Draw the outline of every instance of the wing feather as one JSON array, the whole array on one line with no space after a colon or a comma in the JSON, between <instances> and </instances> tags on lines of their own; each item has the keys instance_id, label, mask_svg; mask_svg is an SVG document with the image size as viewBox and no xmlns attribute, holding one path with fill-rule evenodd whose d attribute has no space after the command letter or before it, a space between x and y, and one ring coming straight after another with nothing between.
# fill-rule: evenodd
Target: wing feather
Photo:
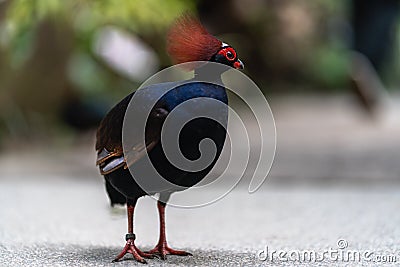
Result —
<instances>
[{"instance_id":1,"label":"wing feather","mask_svg":"<svg viewBox=\"0 0 400 267\"><path fill-rule=\"evenodd\" d=\"M159 141L162 124L169 112L165 108L157 107L151 111L147 122L148 126L145 137L146 139L144 143L143 140L130 140L132 144L132 148L124 154L122 143L122 130L124 117L130 101L134 93L132 93L119 102L116 106L114 106L102 121L97 131L96 149L98 154L96 164L99 165L101 174L108 174L122 167L127 168L137 161L152 150Z\"/></svg>"}]
</instances>

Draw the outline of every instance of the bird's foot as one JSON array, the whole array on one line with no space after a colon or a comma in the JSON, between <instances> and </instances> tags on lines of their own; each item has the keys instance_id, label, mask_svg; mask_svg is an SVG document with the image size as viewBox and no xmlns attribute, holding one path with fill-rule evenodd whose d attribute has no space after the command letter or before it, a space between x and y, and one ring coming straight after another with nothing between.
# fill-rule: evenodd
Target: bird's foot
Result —
<instances>
[{"instance_id":1,"label":"bird's foot","mask_svg":"<svg viewBox=\"0 0 400 267\"><path fill-rule=\"evenodd\" d=\"M155 257L153 255L149 253L143 252L137 248L135 244L134 245L135 235L133 234L127 234L126 237L127 242L123 249L112 262L116 262L120 260L122 258L128 253L132 254L135 260L141 263L147 263L145 259L143 258L151 258Z\"/></svg>"},{"instance_id":2,"label":"bird's foot","mask_svg":"<svg viewBox=\"0 0 400 267\"><path fill-rule=\"evenodd\" d=\"M192 256L192 254L188 252L181 250L176 250L169 247L166 242L162 242L164 243L158 243L155 247L155 248L151 250L146 252L147 253L158 256L162 259L164 260L166 259L166 255L170 255L187 256Z\"/></svg>"}]
</instances>

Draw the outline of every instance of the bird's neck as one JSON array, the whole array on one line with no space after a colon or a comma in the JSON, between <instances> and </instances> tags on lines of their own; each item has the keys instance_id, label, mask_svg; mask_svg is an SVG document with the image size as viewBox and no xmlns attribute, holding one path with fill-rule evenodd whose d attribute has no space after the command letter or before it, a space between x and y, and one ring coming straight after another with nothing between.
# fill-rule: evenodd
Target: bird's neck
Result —
<instances>
[{"instance_id":1,"label":"bird's neck","mask_svg":"<svg viewBox=\"0 0 400 267\"><path fill-rule=\"evenodd\" d=\"M227 70L223 69L220 69L215 67L214 65L210 66L205 65L194 70L194 79L198 81L202 81L206 82L215 83L220 85L224 85L222 83L221 74L225 71Z\"/></svg>"}]
</instances>

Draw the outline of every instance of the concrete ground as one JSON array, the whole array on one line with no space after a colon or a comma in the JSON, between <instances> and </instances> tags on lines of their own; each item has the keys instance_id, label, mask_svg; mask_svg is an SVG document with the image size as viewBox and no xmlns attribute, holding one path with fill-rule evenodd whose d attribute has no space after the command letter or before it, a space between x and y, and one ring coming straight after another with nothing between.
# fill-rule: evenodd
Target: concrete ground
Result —
<instances>
[{"instance_id":1,"label":"concrete ground","mask_svg":"<svg viewBox=\"0 0 400 267\"><path fill-rule=\"evenodd\" d=\"M191 209L167 208L167 234L172 247L187 250L195 254L190 257L169 256L165 262L159 259L148 260L149 266L294 266L398 266L400 261L400 133L399 113L394 105L373 121L354 109L351 99L343 97L327 98L314 98L277 99L273 107L278 131L278 147L275 163L266 183L254 194L248 194L245 186L240 186L220 201L202 208ZM125 209L109 207L102 180L93 164L95 156L92 150L93 138L84 139L79 143L71 144L71 148L61 150L35 146L25 150L9 151L0 154L0 266L140 266L128 256L123 262L110 263L123 246L126 229ZM157 214L154 199L144 198L139 201L135 216L137 244L140 248L149 249L156 243L158 232Z\"/></svg>"}]
</instances>

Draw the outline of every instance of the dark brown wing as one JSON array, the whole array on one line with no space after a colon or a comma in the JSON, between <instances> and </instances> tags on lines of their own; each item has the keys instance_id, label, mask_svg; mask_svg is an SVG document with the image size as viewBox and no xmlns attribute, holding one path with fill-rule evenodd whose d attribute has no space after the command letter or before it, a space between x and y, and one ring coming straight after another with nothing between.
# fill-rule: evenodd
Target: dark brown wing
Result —
<instances>
[{"instance_id":1,"label":"dark brown wing","mask_svg":"<svg viewBox=\"0 0 400 267\"><path fill-rule=\"evenodd\" d=\"M122 139L122 130L124 117L130 101L134 93L132 93L119 102L116 106L114 106L102 121L97 131L96 149L98 154L96 164L100 166L100 170L101 174L107 174L123 166L125 167L129 166L141 158L155 146L159 142L160 136L160 132L162 124L168 114L167 110L161 107L157 107L152 110L148 119L145 137L146 141L144 144L143 140L131 140L133 145L131 149L124 152L129 154L129 162L126 162L123 152Z\"/></svg>"},{"instance_id":2,"label":"dark brown wing","mask_svg":"<svg viewBox=\"0 0 400 267\"><path fill-rule=\"evenodd\" d=\"M122 129L124 117L126 111L134 92L123 99L109 111L107 115L103 119L100 124L97 130L96 139L96 144L95 148L98 151L105 149L109 151L120 151L122 154Z\"/></svg>"}]
</instances>

